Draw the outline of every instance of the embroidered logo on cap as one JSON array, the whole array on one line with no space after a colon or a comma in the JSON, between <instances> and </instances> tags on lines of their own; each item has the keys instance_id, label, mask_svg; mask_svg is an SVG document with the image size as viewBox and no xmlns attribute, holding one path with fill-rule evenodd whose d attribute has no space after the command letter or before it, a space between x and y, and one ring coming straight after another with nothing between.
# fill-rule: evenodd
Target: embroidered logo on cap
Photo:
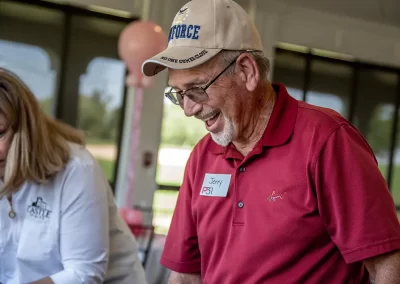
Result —
<instances>
[{"instance_id":1,"label":"embroidered logo on cap","mask_svg":"<svg viewBox=\"0 0 400 284\"><path fill-rule=\"evenodd\" d=\"M187 7L185 8L180 9L175 18L169 34L168 42L174 39L187 39L198 40L199 38L199 32L202 26L198 25L189 24L184 24L190 14L190 8Z\"/></svg>"},{"instance_id":2,"label":"embroidered logo on cap","mask_svg":"<svg viewBox=\"0 0 400 284\"><path fill-rule=\"evenodd\" d=\"M208 53L208 51L206 50L202 50L202 51L195 55L191 57L184 59L179 59L168 57L163 56L159 59L166 61L174 63L189 63L198 59L199 59Z\"/></svg>"},{"instance_id":3,"label":"embroidered logo on cap","mask_svg":"<svg viewBox=\"0 0 400 284\"><path fill-rule=\"evenodd\" d=\"M187 7L185 8L180 9L175 18L173 23L174 25L183 23L183 21L185 21L189 15L190 13L190 9Z\"/></svg>"},{"instance_id":4,"label":"embroidered logo on cap","mask_svg":"<svg viewBox=\"0 0 400 284\"><path fill-rule=\"evenodd\" d=\"M169 34L169 38L168 40L170 41L174 39L187 39L198 40L199 38L199 34L201 27L202 26L196 25L177 24L172 26Z\"/></svg>"},{"instance_id":5,"label":"embroidered logo on cap","mask_svg":"<svg viewBox=\"0 0 400 284\"><path fill-rule=\"evenodd\" d=\"M179 15L183 14L188 8L183 8L185 9L180 9L179 11Z\"/></svg>"}]
</instances>

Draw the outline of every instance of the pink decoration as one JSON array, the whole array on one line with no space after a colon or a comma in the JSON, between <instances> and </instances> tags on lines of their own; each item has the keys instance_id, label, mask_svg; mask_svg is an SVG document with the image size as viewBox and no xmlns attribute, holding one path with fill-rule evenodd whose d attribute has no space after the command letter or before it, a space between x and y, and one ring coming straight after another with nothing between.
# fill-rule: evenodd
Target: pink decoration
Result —
<instances>
[{"instance_id":1,"label":"pink decoration","mask_svg":"<svg viewBox=\"0 0 400 284\"><path fill-rule=\"evenodd\" d=\"M134 87L149 88L152 86L153 78L154 77L149 77L142 75L144 76L139 77L134 74L131 73L127 76L126 81L126 85L130 87Z\"/></svg>"},{"instance_id":2,"label":"pink decoration","mask_svg":"<svg viewBox=\"0 0 400 284\"><path fill-rule=\"evenodd\" d=\"M141 157L139 150L140 124L143 96L143 88L149 88L152 84L152 78L144 76L140 70L144 61L152 57L162 51L167 47L167 38L161 27L149 21L136 21L128 25L121 33L118 42L118 52L120 57L126 64L129 74L126 79L126 85L132 87L136 88L134 100L134 113L130 141L129 166L127 180L127 187L125 202L125 209L131 210L133 193L136 181L135 166L137 158ZM132 222L136 222L138 217L137 213L133 214L124 212L124 218L129 225L133 226ZM143 216L139 218L143 222Z\"/></svg>"},{"instance_id":3,"label":"pink decoration","mask_svg":"<svg viewBox=\"0 0 400 284\"><path fill-rule=\"evenodd\" d=\"M125 208L130 208L132 204L133 195L134 187L136 181L135 168L136 160L140 157L139 152L140 123L142 105L143 101L143 88L137 88L135 93L135 97L132 128L130 140L131 146L129 157L129 166L127 180L128 189L126 194L125 203Z\"/></svg>"},{"instance_id":4,"label":"pink decoration","mask_svg":"<svg viewBox=\"0 0 400 284\"><path fill-rule=\"evenodd\" d=\"M144 61L164 50L167 45L167 38L161 27L149 21L135 21L128 25L121 33L119 38L118 47L119 56L125 63L130 73L127 79L128 86L137 87L143 87L145 88L150 86L151 80L148 76L146 80L141 80L144 76L141 71L141 67Z\"/></svg>"},{"instance_id":5,"label":"pink decoration","mask_svg":"<svg viewBox=\"0 0 400 284\"><path fill-rule=\"evenodd\" d=\"M125 199L125 207L121 212L125 221L130 225L131 229L139 223L140 225L143 221L143 215L140 211L130 209L132 206L134 186L136 182L136 175L135 166L137 158L141 157L139 150L140 122L143 98L143 89L151 86L153 78L144 76L142 72L142 65L144 61L164 50L167 46L167 38L161 27L149 21L135 21L128 25L121 33L118 42L118 52L120 57L125 63L129 72L125 82L127 86L136 88L134 100L134 115L132 119L132 127L130 141L130 147L127 183L127 189Z\"/></svg>"},{"instance_id":6,"label":"pink decoration","mask_svg":"<svg viewBox=\"0 0 400 284\"><path fill-rule=\"evenodd\" d=\"M140 211L135 209L119 208L118 210L120 215L122 218L126 223L134 235L139 236L143 231L143 213Z\"/></svg>"}]
</instances>

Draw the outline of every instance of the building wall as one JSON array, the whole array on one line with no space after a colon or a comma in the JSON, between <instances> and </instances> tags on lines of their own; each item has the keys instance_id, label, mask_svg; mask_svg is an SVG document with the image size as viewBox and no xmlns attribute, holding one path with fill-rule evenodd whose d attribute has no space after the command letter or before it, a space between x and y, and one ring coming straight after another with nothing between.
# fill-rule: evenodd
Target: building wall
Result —
<instances>
[{"instance_id":1,"label":"building wall","mask_svg":"<svg viewBox=\"0 0 400 284\"><path fill-rule=\"evenodd\" d=\"M260 32L264 45L264 52L271 60L272 68L274 61L275 47L278 42L282 42L306 46L350 55L360 60L385 65L400 66L400 28L348 17L286 4L281 1L269 0L242 0L238 2L244 6L254 18L256 25ZM151 89L145 91L144 102L141 122L142 130L140 138L140 152L149 151L156 157L158 152L161 126L163 101L163 90L167 82L167 75L163 74L157 77L155 86ZM109 8L119 9L132 12L140 17L144 3L150 3L149 14L144 16L159 24L168 32L170 24L176 12L187 1L177 0L170 1L154 0L150 2L122 0L109 1L105 0L71 0L68 2L83 4L105 6ZM156 187L155 180L156 160L151 168L145 169L140 165L140 158L137 165L137 182L135 189L134 203L138 204L151 205L154 191ZM122 204L126 187L120 184L117 193L118 202ZM132 106L128 106L129 111L132 112ZM122 171L119 177L125 176ZM126 129L127 136L130 129ZM273 79L273 74L269 77ZM121 161L122 164L127 162ZM123 151L127 152L127 148Z\"/></svg>"}]
</instances>

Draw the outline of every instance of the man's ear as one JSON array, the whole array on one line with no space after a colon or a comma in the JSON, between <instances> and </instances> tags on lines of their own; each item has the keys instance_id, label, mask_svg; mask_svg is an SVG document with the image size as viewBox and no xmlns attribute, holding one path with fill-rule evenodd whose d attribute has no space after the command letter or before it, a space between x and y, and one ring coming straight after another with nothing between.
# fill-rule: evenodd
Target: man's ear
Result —
<instances>
[{"instance_id":1,"label":"man's ear","mask_svg":"<svg viewBox=\"0 0 400 284\"><path fill-rule=\"evenodd\" d=\"M236 67L238 70L241 79L245 85L248 91L250 92L254 91L257 87L260 77L260 76L257 64L253 56L249 53L242 53L238 58L236 62Z\"/></svg>"}]
</instances>

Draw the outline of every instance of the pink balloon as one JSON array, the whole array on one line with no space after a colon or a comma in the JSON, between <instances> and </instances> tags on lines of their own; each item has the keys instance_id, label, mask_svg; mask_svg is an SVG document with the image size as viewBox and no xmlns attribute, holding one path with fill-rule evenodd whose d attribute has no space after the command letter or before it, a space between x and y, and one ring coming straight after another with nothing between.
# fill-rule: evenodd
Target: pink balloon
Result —
<instances>
[{"instance_id":1,"label":"pink balloon","mask_svg":"<svg viewBox=\"0 0 400 284\"><path fill-rule=\"evenodd\" d=\"M127 224L142 224L143 222L143 213L140 211L133 209L122 208L118 208L119 215L122 217Z\"/></svg>"},{"instance_id":2,"label":"pink balloon","mask_svg":"<svg viewBox=\"0 0 400 284\"><path fill-rule=\"evenodd\" d=\"M121 33L118 42L118 52L120 57L125 63L130 73L131 78L129 78L127 83L131 85L145 87L149 86L149 81L142 82L143 75L141 71L141 67L144 61L164 50L167 45L167 38L161 27L149 21L136 21L128 25Z\"/></svg>"},{"instance_id":3,"label":"pink balloon","mask_svg":"<svg viewBox=\"0 0 400 284\"><path fill-rule=\"evenodd\" d=\"M141 86L142 84L143 88L148 88L152 86L153 81L153 77L151 77L143 76L141 82Z\"/></svg>"},{"instance_id":4,"label":"pink balloon","mask_svg":"<svg viewBox=\"0 0 400 284\"><path fill-rule=\"evenodd\" d=\"M134 209L122 208L118 208L118 211L120 215L125 222L128 226L133 234L137 236L138 236L144 232L143 227L143 221L144 223L143 217L143 213L139 211Z\"/></svg>"},{"instance_id":5,"label":"pink balloon","mask_svg":"<svg viewBox=\"0 0 400 284\"><path fill-rule=\"evenodd\" d=\"M153 77L149 77L142 75L140 79L137 75L130 73L129 73L126 79L126 85L132 87L137 87L148 88L152 86L153 81Z\"/></svg>"},{"instance_id":6,"label":"pink balloon","mask_svg":"<svg viewBox=\"0 0 400 284\"><path fill-rule=\"evenodd\" d=\"M140 78L138 78L135 74L129 73L127 77L126 78L126 85L131 87L135 87L140 85Z\"/></svg>"},{"instance_id":7,"label":"pink balloon","mask_svg":"<svg viewBox=\"0 0 400 284\"><path fill-rule=\"evenodd\" d=\"M125 218L126 222L129 224L142 224L143 222L143 215L140 211L134 210L129 210L126 215Z\"/></svg>"},{"instance_id":8,"label":"pink balloon","mask_svg":"<svg viewBox=\"0 0 400 284\"><path fill-rule=\"evenodd\" d=\"M124 220L130 229L133 234L137 236L141 235L144 231L143 230L143 221L144 223L143 217L143 213L137 210L133 209L125 209L123 210L124 214Z\"/></svg>"}]
</instances>

